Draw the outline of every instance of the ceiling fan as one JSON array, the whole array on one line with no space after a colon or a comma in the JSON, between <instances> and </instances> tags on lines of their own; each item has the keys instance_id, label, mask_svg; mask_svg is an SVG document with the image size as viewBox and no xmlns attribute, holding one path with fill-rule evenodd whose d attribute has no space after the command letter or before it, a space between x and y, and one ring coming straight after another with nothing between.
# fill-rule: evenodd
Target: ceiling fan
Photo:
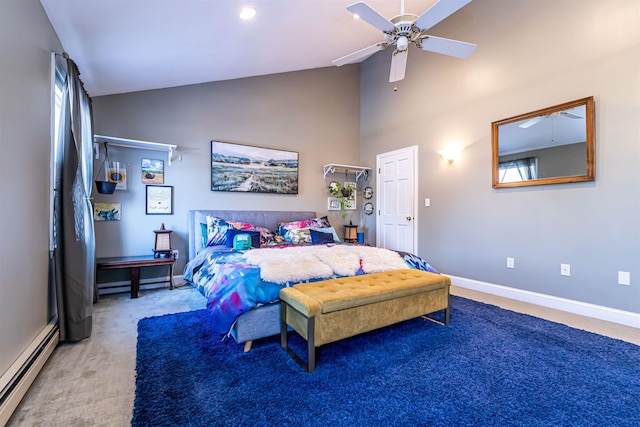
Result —
<instances>
[{"instance_id":1,"label":"ceiling fan","mask_svg":"<svg viewBox=\"0 0 640 427\"><path fill-rule=\"evenodd\" d=\"M524 129L526 129L548 118L566 117L574 119L582 119L585 117L578 115L574 114L568 111L559 111L534 117L517 126Z\"/></svg>"},{"instance_id":2,"label":"ceiling fan","mask_svg":"<svg viewBox=\"0 0 640 427\"><path fill-rule=\"evenodd\" d=\"M348 10L384 33L385 41L362 49L332 61L334 65L340 66L362 60L373 54L390 46L395 46L392 58L389 82L401 81L405 76L409 43L414 43L419 49L461 58L467 58L476 48L475 44L427 35L423 33L472 1L473 0L439 0L420 16L404 12L404 0L401 0L401 8L400 15L388 20L364 2L358 2L346 8Z\"/></svg>"}]
</instances>

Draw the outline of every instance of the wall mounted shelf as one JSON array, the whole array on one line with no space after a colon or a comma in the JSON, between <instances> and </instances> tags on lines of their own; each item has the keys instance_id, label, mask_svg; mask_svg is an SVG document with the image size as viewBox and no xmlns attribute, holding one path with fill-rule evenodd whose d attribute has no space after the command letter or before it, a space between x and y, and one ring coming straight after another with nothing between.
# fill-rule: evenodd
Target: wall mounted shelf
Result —
<instances>
[{"instance_id":1,"label":"wall mounted shelf","mask_svg":"<svg viewBox=\"0 0 640 427\"><path fill-rule=\"evenodd\" d=\"M337 164L328 164L323 166L323 171L325 179L328 173L356 173L356 181L362 176L367 177L369 172L372 169L368 167Z\"/></svg>"},{"instance_id":2,"label":"wall mounted shelf","mask_svg":"<svg viewBox=\"0 0 640 427\"><path fill-rule=\"evenodd\" d=\"M174 151L177 150L177 145L154 142L121 138L98 135L94 135L94 147L96 154L96 160L99 156L96 143L107 143L113 146L117 146L130 148L151 150L168 152L168 165L171 165L171 160L172 160Z\"/></svg>"}]
</instances>

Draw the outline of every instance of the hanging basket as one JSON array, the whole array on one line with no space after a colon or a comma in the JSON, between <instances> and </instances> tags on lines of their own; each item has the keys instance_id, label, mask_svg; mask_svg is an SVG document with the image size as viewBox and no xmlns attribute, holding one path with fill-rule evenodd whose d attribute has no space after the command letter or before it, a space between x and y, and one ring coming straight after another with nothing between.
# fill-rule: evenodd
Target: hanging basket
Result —
<instances>
[{"instance_id":1,"label":"hanging basket","mask_svg":"<svg viewBox=\"0 0 640 427\"><path fill-rule=\"evenodd\" d=\"M95 181L96 188L99 194L113 194L116 188L117 184L118 183L106 180L100 180L96 179ZM109 163L108 150L107 144L105 141L105 159L101 165L100 169L96 175L97 178Z\"/></svg>"},{"instance_id":2,"label":"hanging basket","mask_svg":"<svg viewBox=\"0 0 640 427\"><path fill-rule=\"evenodd\" d=\"M100 181L96 180L95 183L98 193L103 194L113 194L116 188L117 184L118 183L107 181Z\"/></svg>"}]
</instances>

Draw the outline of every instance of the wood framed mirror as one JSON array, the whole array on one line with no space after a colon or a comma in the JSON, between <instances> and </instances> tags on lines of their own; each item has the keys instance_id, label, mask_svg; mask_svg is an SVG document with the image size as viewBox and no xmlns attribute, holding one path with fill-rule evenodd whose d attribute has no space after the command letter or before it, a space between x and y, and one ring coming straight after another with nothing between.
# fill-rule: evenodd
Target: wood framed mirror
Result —
<instances>
[{"instance_id":1,"label":"wood framed mirror","mask_svg":"<svg viewBox=\"0 0 640 427\"><path fill-rule=\"evenodd\" d=\"M593 97L587 97L498 121L492 123L492 187L499 188L582 182L595 180L595 136L594 103Z\"/></svg>"}]
</instances>

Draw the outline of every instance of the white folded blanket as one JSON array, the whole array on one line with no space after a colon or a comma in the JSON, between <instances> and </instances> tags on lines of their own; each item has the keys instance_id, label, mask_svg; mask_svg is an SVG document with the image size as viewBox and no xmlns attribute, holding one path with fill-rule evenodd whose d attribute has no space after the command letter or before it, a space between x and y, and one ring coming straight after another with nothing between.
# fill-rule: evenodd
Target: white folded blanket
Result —
<instances>
[{"instance_id":1,"label":"white folded blanket","mask_svg":"<svg viewBox=\"0 0 640 427\"><path fill-rule=\"evenodd\" d=\"M329 246L320 245L316 246L308 246L277 248L264 248L247 251L244 256L248 263L261 267L261 278L266 281L280 284L304 282L316 278L325 279L334 276L354 276L362 266L363 273L371 273L409 268L400 255L396 252L387 249L365 246L333 245Z\"/></svg>"}]
</instances>

